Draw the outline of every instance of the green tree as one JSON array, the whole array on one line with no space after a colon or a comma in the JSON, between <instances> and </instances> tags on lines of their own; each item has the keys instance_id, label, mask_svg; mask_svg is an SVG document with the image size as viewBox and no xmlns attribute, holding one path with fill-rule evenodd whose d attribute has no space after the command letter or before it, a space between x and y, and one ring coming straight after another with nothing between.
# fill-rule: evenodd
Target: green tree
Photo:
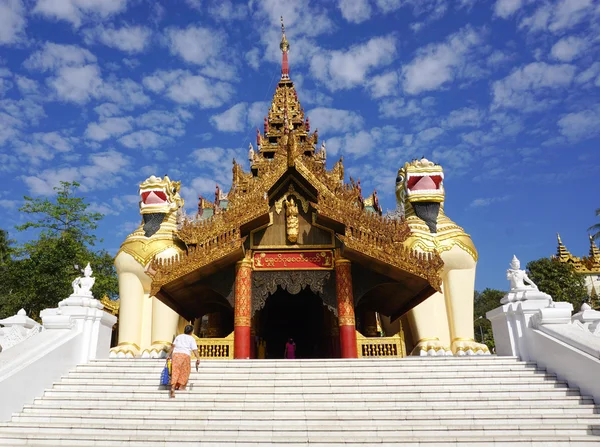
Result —
<instances>
[{"instance_id":1,"label":"green tree","mask_svg":"<svg viewBox=\"0 0 600 447\"><path fill-rule=\"evenodd\" d=\"M83 198L73 196L80 184L76 182L61 182L59 187L53 187L57 194L55 201L38 198L24 197L25 203L18 211L31 215L35 219L17 227L20 232L30 228L41 229L44 236L59 237L70 237L77 241L81 241L93 246L97 237L91 232L97 229L97 222L103 218L103 214L90 212L86 209L90 206L85 203Z\"/></svg>"},{"instance_id":2,"label":"green tree","mask_svg":"<svg viewBox=\"0 0 600 447\"><path fill-rule=\"evenodd\" d=\"M494 289L487 288L480 292L476 291L474 299L474 321L475 339L480 343L486 344L490 350L494 350L495 346L491 324L491 323L486 317L487 312L500 306L500 301L506 292Z\"/></svg>"},{"instance_id":3,"label":"green tree","mask_svg":"<svg viewBox=\"0 0 600 447\"><path fill-rule=\"evenodd\" d=\"M587 297L587 291L583 276L577 273L572 265L548 258L543 258L529 262L526 267L528 275L533 282L537 285L540 290L551 295L554 301L563 301L573 304L574 309L578 311L582 303Z\"/></svg>"},{"instance_id":4,"label":"green tree","mask_svg":"<svg viewBox=\"0 0 600 447\"><path fill-rule=\"evenodd\" d=\"M6 230L0 229L0 265L3 265L10 261L13 250L14 249L10 246L14 243L9 238L8 232Z\"/></svg>"},{"instance_id":5,"label":"green tree","mask_svg":"<svg viewBox=\"0 0 600 447\"><path fill-rule=\"evenodd\" d=\"M599 241L600 239L600 223L596 223L589 228L588 231L592 232L592 237L595 241ZM595 214L597 217L600 216L600 208L599 208L595 210Z\"/></svg>"},{"instance_id":6,"label":"green tree","mask_svg":"<svg viewBox=\"0 0 600 447\"><path fill-rule=\"evenodd\" d=\"M102 215L88 211L89 206L83 198L74 196L79 185L75 183L62 182L54 199L44 199L25 197L25 204L19 211L31 216L30 220L16 228L22 232L30 228L41 230L37 239L26 242L10 252L9 259L4 265L0 263L2 278L0 282L0 318L14 315L20 308L24 308L32 318L38 318L41 310L56 306L59 301L69 296L72 292L71 284L74 278L81 274L75 267L77 264L81 268L89 262L92 266L96 280L92 291L97 299L105 296L116 297L118 291L116 274L112 258L105 250L95 251L91 249L96 239L94 232ZM2 244L0 237L0 251Z\"/></svg>"}]
</instances>

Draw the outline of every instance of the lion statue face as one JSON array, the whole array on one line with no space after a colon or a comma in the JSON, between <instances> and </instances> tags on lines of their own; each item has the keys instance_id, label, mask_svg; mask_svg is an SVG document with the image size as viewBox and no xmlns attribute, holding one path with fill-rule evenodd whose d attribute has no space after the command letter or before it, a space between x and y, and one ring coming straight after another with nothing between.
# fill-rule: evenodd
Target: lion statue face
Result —
<instances>
[{"instance_id":1,"label":"lion statue face","mask_svg":"<svg viewBox=\"0 0 600 447\"><path fill-rule=\"evenodd\" d=\"M442 167L424 158L407 163L398 170L396 181L396 195L398 208L406 213L409 208L414 209L416 215L427 223L429 228L432 233L436 233L436 223L440 208L440 204L444 202L445 194L443 185L444 175Z\"/></svg>"},{"instance_id":2,"label":"lion statue face","mask_svg":"<svg viewBox=\"0 0 600 447\"><path fill-rule=\"evenodd\" d=\"M152 176L145 180L139 187L140 203L140 212L142 215L159 213L162 214L169 214L183 207L184 201L180 194L181 182L177 181L172 181L166 174L163 178Z\"/></svg>"}]
</instances>

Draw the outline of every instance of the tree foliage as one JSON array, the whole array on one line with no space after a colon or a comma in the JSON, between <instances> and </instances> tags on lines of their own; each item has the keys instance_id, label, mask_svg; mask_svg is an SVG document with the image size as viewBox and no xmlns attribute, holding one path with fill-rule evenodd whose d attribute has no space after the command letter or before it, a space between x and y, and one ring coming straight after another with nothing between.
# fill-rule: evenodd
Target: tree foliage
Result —
<instances>
[{"instance_id":1,"label":"tree foliage","mask_svg":"<svg viewBox=\"0 0 600 447\"><path fill-rule=\"evenodd\" d=\"M476 291L474 299L474 321L475 339L480 343L485 343L492 352L495 347L491 323L486 317L487 312L500 306L500 301L506 292L494 289L487 288L480 292Z\"/></svg>"},{"instance_id":2,"label":"tree foliage","mask_svg":"<svg viewBox=\"0 0 600 447\"><path fill-rule=\"evenodd\" d=\"M116 296L118 290L116 273L112 256L104 250L94 251L91 247L96 240L94 231L103 215L87 211L89 206L83 199L74 195L79 185L75 183L61 182L61 188L56 188L57 194L54 200L25 197L25 204L19 210L32 218L26 223L17 227L20 232L32 228L41 230L37 238L16 247L12 247L6 231L0 230L0 318L4 318L15 314L19 309L24 308L32 318L38 318L41 310L57 306L58 302L72 294L71 282L82 273L76 269L75 265L83 267L89 262L92 267L96 281L92 290L95 297L100 298L106 295L112 298Z\"/></svg>"},{"instance_id":3,"label":"tree foliage","mask_svg":"<svg viewBox=\"0 0 600 447\"><path fill-rule=\"evenodd\" d=\"M588 229L592 234L592 238L596 241L600 241L600 223L597 223L593 225ZM600 218L600 208L599 208L595 210L595 215Z\"/></svg>"},{"instance_id":4,"label":"tree foliage","mask_svg":"<svg viewBox=\"0 0 600 447\"><path fill-rule=\"evenodd\" d=\"M97 229L97 222L103 218L103 214L90 212L87 209L89 205L85 203L83 198L73 196L80 184L76 182L66 182L60 181L60 186L53 189L58 193L54 202L47 199L24 197L25 203L18 211L31 215L34 220L16 227L20 232L30 228L41 229L41 235L48 237L68 237L93 245L96 240L95 235L91 232Z\"/></svg>"},{"instance_id":5,"label":"tree foliage","mask_svg":"<svg viewBox=\"0 0 600 447\"><path fill-rule=\"evenodd\" d=\"M562 301L572 303L575 309L578 310L583 302L587 297L587 291L583 276L577 273L572 265L548 258L543 258L529 262L526 267L528 275L533 282L537 285L540 290L552 296L554 301Z\"/></svg>"}]
</instances>

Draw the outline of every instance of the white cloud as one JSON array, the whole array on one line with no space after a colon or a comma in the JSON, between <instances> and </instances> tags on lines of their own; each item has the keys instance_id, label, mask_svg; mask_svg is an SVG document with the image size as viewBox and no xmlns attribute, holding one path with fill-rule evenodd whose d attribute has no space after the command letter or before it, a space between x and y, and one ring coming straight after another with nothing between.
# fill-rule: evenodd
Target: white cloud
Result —
<instances>
[{"instance_id":1,"label":"white cloud","mask_svg":"<svg viewBox=\"0 0 600 447\"><path fill-rule=\"evenodd\" d=\"M107 27L101 25L84 31L85 41L89 44L95 42L99 42L107 46L129 53L136 53L144 51L150 41L151 31L149 28L141 26L124 26L119 28Z\"/></svg>"},{"instance_id":2,"label":"white cloud","mask_svg":"<svg viewBox=\"0 0 600 447\"><path fill-rule=\"evenodd\" d=\"M249 66L255 70L258 70L260 66L260 50L257 48L253 48L245 54L245 59Z\"/></svg>"},{"instance_id":3,"label":"white cloud","mask_svg":"<svg viewBox=\"0 0 600 447\"><path fill-rule=\"evenodd\" d=\"M73 147L73 143L77 141L73 138L62 135L58 132L54 131L55 132L47 132L33 133L33 139L50 147L59 152L67 152L72 151Z\"/></svg>"},{"instance_id":4,"label":"white cloud","mask_svg":"<svg viewBox=\"0 0 600 447\"><path fill-rule=\"evenodd\" d=\"M482 114L480 110L475 108L463 108L461 109L453 110L443 122L444 126L448 128L463 127L477 127L481 124L482 118Z\"/></svg>"},{"instance_id":5,"label":"white cloud","mask_svg":"<svg viewBox=\"0 0 600 447\"><path fill-rule=\"evenodd\" d=\"M122 137L118 140L122 145L131 149L144 148L142 149L155 148L172 142L171 138L162 136L150 130L140 130Z\"/></svg>"},{"instance_id":6,"label":"white cloud","mask_svg":"<svg viewBox=\"0 0 600 447\"><path fill-rule=\"evenodd\" d=\"M48 80L48 84L54 89L60 99L71 102L80 103L84 103L88 101L93 97L98 96L102 81L98 65L90 64L79 67L63 67L58 70L57 76Z\"/></svg>"},{"instance_id":7,"label":"white cloud","mask_svg":"<svg viewBox=\"0 0 600 447\"><path fill-rule=\"evenodd\" d=\"M582 72L576 77L575 81L578 83L583 84L587 83L595 78L595 85L600 87L600 62L594 62L591 66Z\"/></svg>"},{"instance_id":8,"label":"white cloud","mask_svg":"<svg viewBox=\"0 0 600 447\"><path fill-rule=\"evenodd\" d=\"M68 21L76 27L80 26L82 22L94 18L104 19L110 16L118 13L126 9L128 0L37 0L33 13L38 13L47 17Z\"/></svg>"},{"instance_id":9,"label":"white cloud","mask_svg":"<svg viewBox=\"0 0 600 447\"><path fill-rule=\"evenodd\" d=\"M444 133L443 129L439 127L432 127L424 130L420 132L416 135L417 143L426 143L432 141Z\"/></svg>"},{"instance_id":10,"label":"white cloud","mask_svg":"<svg viewBox=\"0 0 600 447\"><path fill-rule=\"evenodd\" d=\"M410 94L417 94L424 91L436 90L455 79L468 76L468 71L466 67L470 53L478 47L482 40L479 33L467 26L447 38L444 43L431 44L417 51L417 57L403 68L403 86L405 91Z\"/></svg>"},{"instance_id":11,"label":"white cloud","mask_svg":"<svg viewBox=\"0 0 600 447\"><path fill-rule=\"evenodd\" d=\"M401 118L413 115L419 116L424 114L436 103L433 97L426 97L422 99L412 99L407 101L403 98L390 99L382 101L379 105L379 109L380 115L384 118Z\"/></svg>"},{"instance_id":12,"label":"white cloud","mask_svg":"<svg viewBox=\"0 0 600 447\"><path fill-rule=\"evenodd\" d=\"M21 38L26 24L25 15L25 9L22 0L0 0L0 45L5 44L10 44L18 42Z\"/></svg>"},{"instance_id":13,"label":"white cloud","mask_svg":"<svg viewBox=\"0 0 600 447\"><path fill-rule=\"evenodd\" d=\"M483 207L485 207L495 203L507 201L511 198L508 194L504 196L496 197L482 198L478 198L473 200L469 206L472 208Z\"/></svg>"},{"instance_id":14,"label":"white cloud","mask_svg":"<svg viewBox=\"0 0 600 447\"><path fill-rule=\"evenodd\" d=\"M104 141L110 138L124 134L132 129L131 122L131 118L127 117L112 117L101 120L97 123L89 123L85 132L86 137L95 141Z\"/></svg>"},{"instance_id":15,"label":"white cloud","mask_svg":"<svg viewBox=\"0 0 600 447\"><path fill-rule=\"evenodd\" d=\"M311 126L313 128L318 128L321 136L328 134L334 134L356 130L362 128L363 124L363 118L357 113L352 111L332 108L319 107L309 111L306 116L310 118Z\"/></svg>"},{"instance_id":16,"label":"white cloud","mask_svg":"<svg viewBox=\"0 0 600 447\"><path fill-rule=\"evenodd\" d=\"M220 114L213 115L210 119L211 124L219 130L223 132L246 132L249 127L258 126L262 121L262 116L268 112L268 104L265 102L256 102L249 105L245 102L237 104Z\"/></svg>"},{"instance_id":17,"label":"white cloud","mask_svg":"<svg viewBox=\"0 0 600 447\"><path fill-rule=\"evenodd\" d=\"M544 31L548 30L554 33L560 32L573 27L582 21L587 17L595 17L593 0L557 0L554 4L546 3L541 6L530 16L522 20L519 26L521 28L527 28L531 31Z\"/></svg>"},{"instance_id":18,"label":"white cloud","mask_svg":"<svg viewBox=\"0 0 600 447\"><path fill-rule=\"evenodd\" d=\"M204 65L211 59L219 56L226 40L223 34L213 29L190 26L186 29L168 28L165 32L171 53L180 57L187 62L199 65Z\"/></svg>"},{"instance_id":19,"label":"white cloud","mask_svg":"<svg viewBox=\"0 0 600 447\"><path fill-rule=\"evenodd\" d=\"M185 122L192 118L192 114L182 109L180 109L175 112L170 112L162 110L152 110L137 117L135 121L137 126L144 127L161 134L167 134L170 136L181 136L185 134Z\"/></svg>"},{"instance_id":20,"label":"white cloud","mask_svg":"<svg viewBox=\"0 0 600 447\"><path fill-rule=\"evenodd\" d=\"M23 65L30 70L42 70L40 71L56 70L65 67L82 66L86 64L96 62L96 58L91 52L76 45L68 45L58 44L50 42L46 42L41 50L36 51L25 61Z\"/></svg>"},{"instance_id":21,"label":"white cloud","mask_svg":"<svg viewBox=\"0 0 600 447\"><path fill-rule=\"evenodd\" d=\"M519 9L523 6L523 0L497 0L494 6L494 13L498 16L505 19L509 17L515 13Z\"/></svg>"},{"instance_id":22,"label":"white cloud","mask_svg":"<svg viewBox=\"0 0 600 447\"><path fill-rule=\"evenodd\" d=\"M323 49L319 51L312 57L310 66L311 72L315 78L321 81L332 91L343 89L349 89L366 83L366 78L372 69L388 64L392 61L396 51L396 42L393 36L375 37L363 44L356 45L345 51L338 50L328 51Z\"/></svg>"},{"instance_id":23,"label":"white cloud","mask_svg":"<svg viewBox=\"0 0 600 447\"><path fill-rule=\"evenodd\" d=\"M240 2L232 3L232 0L213 0L208 9L211 16L217 20L240 20L246 18L248 14L248 7L244 4Z\"/></svg>"},{"instance_id":24,"label":"white cloud","mask_svg":"<svg viewBox=\"0 0 600 447\"><path fill-rule=\"evenodd\" d=\"M37 81L28 78L24 76L16 76L16 82L18 87L20 91L23 95L34 94L38 92L38 85Z\"/></svg>"},{"instance_id":25,"label":"white cloud","mask_svg":"<svg viewBox=\"0 0 600 447\"><path fill-rule=\"evenodd\" d=\"M394 95L398 92L399 81L399 77L397 71L391 71L384 74L375 76L368 80L367 87L371 94L372 98L379 98L387 96Z\"/></svg>"},{"instance_id":26,"label":"white cloud","mask_svg":"<svg viewBox=\"0 0 600 447\"><path fill-rule=\"evenodd\" d=\"M80 183L82 192L90 191L109 188L115 186L120 180L120 173L126 169L130 164L130 160L121 153L112 150L107 152L97 153L89 156L89 160L87 164L76 167L68 167L53 169L47 169L34 176L25 176L21 178L29 188L30 193L37 195L55 195L53 187L58 186L61 181L76 181Z\"/></svg>"},{"instance_id":27,"label":"white cloud","mask_svg":"<svg viewBox=\"0 0 600 447\"><path fill-rule=\"evenodd\" d=\"M600 109L594 110L587 110L575 113L569 113L560 118L558 122L560 133L570 139L576 141L590 138L599 134L600 130L598 123L600 120Z\"/></svg>"},{"instance_id":28,"label":"white cloud","mask_svg":"<svg viewBox=\"0 0 600 447\"><path fill-rule=\"evenodd\" d=\"M552 57L563 62L570 62L581 54L587 47L587 41L583 39L574 36L571 36L563 38L553 45L551 52Z\"/></svg>"},{"instance_id":29,"label":"white cloud","mask_svg":"<svg viewBox=\"0 0 600 447\"><path fill-rule=\"evenodd\" d=\"M493 101L492 108L504 107L513 108L519 108L526 111L534 110L543 107L544 103L536 98L536 94L548 89L564 88L570 85L575 74L575 69L574 65L564 64L552 65L541 62L534 62L515 70L507 77L499 81L494 82L492 86L493 94Z\"/></svg>"},{"instance_id":30,"label":"white cloud","mask_svg":"<svg viewBox=\"0 0 600 447\"><path fill-rule=\"evenodd\" d=\"M338 7L340 10L343 17L349 22L356 23L360 23L364 21L369 19L371 15L371 7L368 0L339 0Z\"/></svg>"},{"instance_id":31,"label":"white cloud","mask_svg":"<svg viewBox=\"0 0 600 447\"><path fill-rule=\"evenodd\" d=\"M199 0L185 0L185 3L191 8L200 11L201 7L201 1Z\"/></svg>"},{"instance_id":32,"label":"white cloud","mask_svg":"<svg viewBox=\"0 0 600 447\"><path fill-rule=\"evenodd\" d=\"M227 83L215 80L211 80L199 75L192 75L190 72L181 70L168 71L157 71L152 75L144 78L143 83L147 88L156 93L163 93L173 101L183 104L193 104L197 105L201 108L212 108L219 107L229 100L233 94L233 89L231 85Z\"/></svg>"},{"instance_id":33,"label":"white cloud","mask_svg":"<svg viewBox=\"0 0 600 447\"><path fill-rule=\"evenodd\" d=\"M341 137L335 137L327 140L327 147L330 155L336 155L340 153L346 155L350 155L355 158L359 158L368 155L376 145L374 139L369 132L362 130L355 133L349 133Z\"/></svg>"},{"instance_id":34,"label":"white cloud","mask_svg":"<svg viewBox=\"0 0 600 447\"><path fill-rule=\"evenodd\" d=\"M235 105L221 114L213 115L210 119L211 124L221 131L226 132L239 132L247 130L245 126L241 124L245 122L247 113L247 103L243 102Z\"/></svg>"},{"instance_id":35,"label":"white cloud","mask_svg":"<svg viewBox=\"0 0 600 447\"><path fill-rule=\"evenodd\" d=\"M114 116L120 114L120 109L116 104L108 103L104 103L94 108L94 111L102 118Z\"/></svg>"}]
</instances>

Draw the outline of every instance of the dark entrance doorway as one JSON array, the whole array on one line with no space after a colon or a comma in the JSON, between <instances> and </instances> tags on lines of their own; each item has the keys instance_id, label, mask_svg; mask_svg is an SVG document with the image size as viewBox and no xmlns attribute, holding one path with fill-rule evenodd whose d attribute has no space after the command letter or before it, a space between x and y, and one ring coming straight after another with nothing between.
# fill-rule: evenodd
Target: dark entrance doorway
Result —
<instances>
[{"instance_id":1,"label":"dark entrance doorway","mask_svg":"<svg viewBox=\"0 0 600 447\"><path fill-rule=\"evenodd\" d=\"M332 356L331 341L331 311L323 303L321 299L308 288L295 295L281 289L267 299L265 306L258 314L257 336L265 339L267 349L266 358L275 359L283 358L286 341L292 337L296 344L296 358L328 358Z\"/></svg>"}]
</instances>

